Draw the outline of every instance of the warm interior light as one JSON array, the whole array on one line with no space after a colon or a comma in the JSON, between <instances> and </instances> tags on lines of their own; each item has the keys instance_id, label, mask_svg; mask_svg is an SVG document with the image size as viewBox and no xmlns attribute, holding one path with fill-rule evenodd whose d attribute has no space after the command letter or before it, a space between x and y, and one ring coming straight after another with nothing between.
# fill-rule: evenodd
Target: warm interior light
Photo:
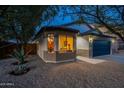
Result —
<instances>
[{"instance_id":1,"label":"warm interior light","mask_svg":"<svg viewBox=\"0 0 124 93\"><path fill-rule=\"evenodd\" d=\"M59 35L59 48L60 52L72 52L73 50L73 36Z\"/></svg>"},{"instance_id":2,"label":"warm interior light","mask_svg":"<svg viewBox=\"0 0 124 93\"><path fill-rule=\"evenodd\" d=\"M49 52L53 52L54 50L54 35L52 34L48 34L48 50Z\"/></svg>"}]
</instances>

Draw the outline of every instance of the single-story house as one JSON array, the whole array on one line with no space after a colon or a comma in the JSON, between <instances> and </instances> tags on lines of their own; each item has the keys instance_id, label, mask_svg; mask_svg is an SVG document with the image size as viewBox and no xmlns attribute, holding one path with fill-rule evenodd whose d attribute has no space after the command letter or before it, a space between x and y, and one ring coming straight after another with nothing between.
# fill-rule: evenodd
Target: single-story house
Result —
<instances>
[{"instance_id":1,"label":"single-story house","mask_svg":"<svg viewBox=\"0 0 124 93\"><path fill-rule=\"evenodd\" d=\"M46 62L57 63L62 62L75 61L77 55L82 56L89 57L93 57L102 55L106 55L111 54L115 52L117 48L116 45L116 41L114 37L107 35L102 34L102 32L94 30L90 30L83 33L80 33L79 30L74 29L61 26L47 26L49 27L45 27L41 28L41 29L36 36L37 40L38 38L37 47L37 54Z\"/></svg>"},{"instance_id":2,"label":"single-story house","mask_svg":"<svg viewBox=\"0 0 124 93\"><path fill-rule=\"evenodd\" d=\"M57 63L61 62L74 61L76 60L76 38L77 34L79 31L74 29L61 27L54 27L50 26L52 27L43 27L39 32L36 37L39 37L38 41L37 52L40 57L46 62Z\"/></svg>"}]
</instances>

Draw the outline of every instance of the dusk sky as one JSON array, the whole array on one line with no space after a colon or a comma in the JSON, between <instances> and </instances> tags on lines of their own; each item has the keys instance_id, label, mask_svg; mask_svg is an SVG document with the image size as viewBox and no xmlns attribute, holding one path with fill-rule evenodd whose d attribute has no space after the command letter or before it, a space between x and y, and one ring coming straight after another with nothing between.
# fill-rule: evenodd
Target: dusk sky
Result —
<instances>
[{"instance_id":1,"label":"dusk sky","mask_svg":"<svg viewBox=\"0 0 124 93\"><path fill-rule=\"evenodd\" d=\"M69 16L71 15L65 16L64 17L61 11L58 15L57 15L52 19L48 21L41 23L41 25L36 28L36 31L39 31L41 27L46 26L60 26L64 24L70 23L79 19L79 17L74 15L72 16L73 15ZM89 30L89 29L86 25L82 24L81 25L77 24L75 26L75 24L67 27L71 28L76 29L81 31L82 32Z\"/></svg>"}]
</instances>

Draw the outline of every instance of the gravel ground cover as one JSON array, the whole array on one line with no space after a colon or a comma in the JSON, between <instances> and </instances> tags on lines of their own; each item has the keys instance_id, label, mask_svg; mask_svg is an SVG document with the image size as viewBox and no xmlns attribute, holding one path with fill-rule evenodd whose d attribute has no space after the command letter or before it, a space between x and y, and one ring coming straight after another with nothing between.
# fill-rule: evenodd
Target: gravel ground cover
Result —
<instances>
[{"instance_id":1,"label":"gravel ground cover","mask_svg":"<svg viewBox=\"0 0 124 93\"><path fill-rule=\"evenodd\" d=\"M32 88L53 88L51 87L58 88L72 88L79 87L77 88L92 87L90 88L99 87L124 87L124 64L121 64L113 62L105 62L97 64L91 64L86 62L82 62L77 60L76 62L60 63L58 64L44 63L38 56L34 55L35 56L30 56L26 59L28 60L27 67L30 67L31 69L29 72L23 75L19 76L14 76L9 74L7 74L17 66L11 64L17 60L10 58L11 59L0 60L0 87L7 87Z\"/></svg>"}]
</instances>

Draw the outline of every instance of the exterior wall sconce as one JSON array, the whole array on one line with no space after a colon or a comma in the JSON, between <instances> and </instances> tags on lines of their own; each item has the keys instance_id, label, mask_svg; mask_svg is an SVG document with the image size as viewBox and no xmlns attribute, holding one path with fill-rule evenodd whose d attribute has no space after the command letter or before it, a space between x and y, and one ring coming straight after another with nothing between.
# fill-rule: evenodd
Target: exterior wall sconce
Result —
<instances>
[{"instance_id":1,"label":"exterior wall sconce","mask_svg":"<svg viewBox=\"0 0 124 93\"><path fill-rule=\"evenodd\" d=\"M115 39L112 39L111 42L114 43L115 43Z\"/></svg>"},{"instance_id":2,"label":"exterior wall sconce","mask_svg":"<svg viewBox=\"0 0 124 93\"><path fill-rule=\"evenodd\" d=\"M93 41L93 37L91 36L89 36L89 42L92 43Z\"/></svg>"}]
</instances>

